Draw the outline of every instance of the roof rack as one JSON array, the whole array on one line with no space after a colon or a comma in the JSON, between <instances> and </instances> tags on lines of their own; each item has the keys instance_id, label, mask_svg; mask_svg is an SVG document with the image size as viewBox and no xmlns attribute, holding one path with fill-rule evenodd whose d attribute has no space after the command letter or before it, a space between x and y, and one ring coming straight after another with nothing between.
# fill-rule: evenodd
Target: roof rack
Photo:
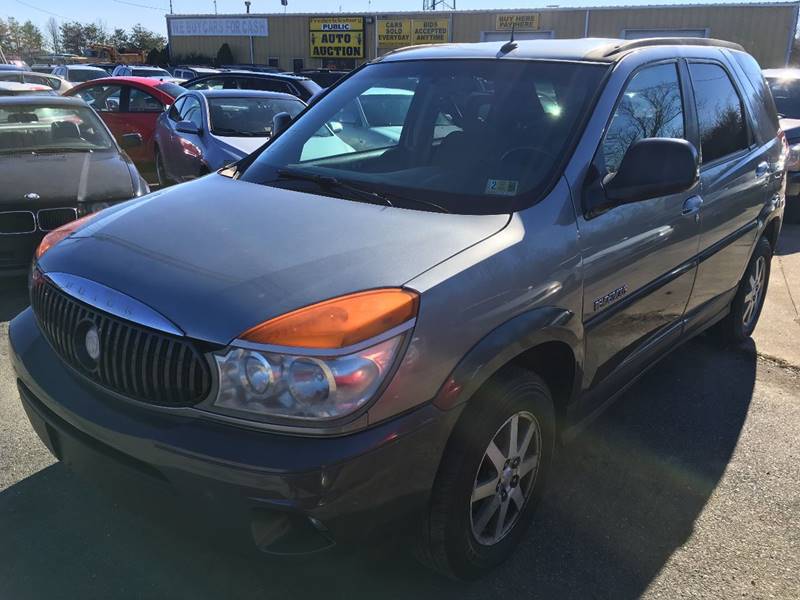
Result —
<instances>
[{"instance_id":1,"label":"roof rack","mask_svg":"<svg viewBox=\"0 0 800 600\"><path fill-rule=\"evenodd\" d=\"M609 47L598 48L595 52L598 52L602 58L609 58L619 54L640 48L670 45L715 47L726 48L740 51L744 51L743 47L737 43L711 38L677 37L661 37L659 38L648 38L633 40L622 41Z\"/></svg>"}]
</instances>

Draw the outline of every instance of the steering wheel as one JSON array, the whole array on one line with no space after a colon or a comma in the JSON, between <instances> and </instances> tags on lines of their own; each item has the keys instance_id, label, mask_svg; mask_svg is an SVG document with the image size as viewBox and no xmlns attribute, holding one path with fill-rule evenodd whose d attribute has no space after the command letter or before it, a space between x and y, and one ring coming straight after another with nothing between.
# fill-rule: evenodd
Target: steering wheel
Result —
<instances>
[{"instance_id":1,"label":"steering wheel","mask_svg":"<svg viewBox=\"0 0 800 600\"><path fill-rule=\"evenodd\" d=\"M556 159L554 155L546 151L539 148L528 146L520 146L511 149L505 152L501 155L500 162L503 163L509 162L509 159L516 154L527 153L533 153L542 155L552 160Z\"/></svg>"}]
</instances>

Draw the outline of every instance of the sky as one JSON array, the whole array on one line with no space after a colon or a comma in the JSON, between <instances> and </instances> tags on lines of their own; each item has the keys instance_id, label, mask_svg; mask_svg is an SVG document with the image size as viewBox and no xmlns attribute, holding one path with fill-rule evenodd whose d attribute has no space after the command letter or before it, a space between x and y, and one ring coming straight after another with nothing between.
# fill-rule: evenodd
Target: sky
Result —
<instances>
[{"instance_id":1,"label":"sky","mask_svg":"<svg viewBox=\"0 0 800 600\"><path fill-rule=\"evenodd\" d=\"M21 21L30 20L42 28L51 15L59 21L74 20L85 22L102 21L108 29L129 28L137 22L158 33L166 34L165 14L169 11L170 0L1 0L0 17L12 16ZM421 9L423 0L289 0L288 12L301 12L334 13L342 11L359 12L384 12ZM685 0L546 0L539 2L528 0L456 0L458 10L514 8L533 10L551 5L557 5L562 7L652 4L677 4L690 3ZM214 0L172 0L174 13L214 13ZM251 12L284 12L279 0L252 0ZM244 13L244 0L216 0L218 13ZM701 0L705 3L718 3L713 0Z\"/></svg>"}]
</instances>

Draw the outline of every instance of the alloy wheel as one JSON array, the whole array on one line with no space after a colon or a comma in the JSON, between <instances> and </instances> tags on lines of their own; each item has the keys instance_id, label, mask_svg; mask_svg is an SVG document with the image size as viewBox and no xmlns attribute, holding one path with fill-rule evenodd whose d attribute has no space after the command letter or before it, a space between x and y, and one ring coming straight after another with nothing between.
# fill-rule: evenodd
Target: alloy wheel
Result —
<instances>
[{"instance_id":1,"label":"alloy wheel","mask_svg":"<svg viewBox=\"0 0 800 600\"><path fill-rule=\"evenodd\" d=\"M748 329L756 317L763 297L763 293L766 276L766 260L764 256L759 256L756 261L748 279L749 287L748 293L744 296L744 309L742 318L743 324Z\"/></svg>"},{"instance_id":2,"label":"alloy wheel","mask_svg":"<svg viewBox=\"0 0 800 600\"><path fill-rule=\"evenodd\" d=\"M496 432L485 451L474 480L473 490L470 502L470 521L473 535L480 544L493 545L502 540L515 526L533 490L540 462L542 442L541 428L535 416L528 411L521 411L511 416Z\"/></svg>"}]
</instances>

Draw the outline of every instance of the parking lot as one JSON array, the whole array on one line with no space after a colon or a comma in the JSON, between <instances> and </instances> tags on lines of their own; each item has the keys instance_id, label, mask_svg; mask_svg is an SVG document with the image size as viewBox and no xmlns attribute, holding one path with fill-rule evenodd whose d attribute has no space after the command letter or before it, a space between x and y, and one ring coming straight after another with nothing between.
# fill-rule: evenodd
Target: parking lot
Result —
<instances>
[{"instance_id":1,"label":"parking lot","mask_svg":"<svg viewBox=\"0 0 800 600\"><path fill-rule=\"evenodd\" d=\"M288 559L249 555L208 539L203 528L189 533L172 518L182 509L172 499L157 507L140 502L137 489L99 487L56 463L31 430L20 406L7 354L7 321L27 304L24 282L5 282L0 297L0 534L0 595L4 598L261 598L312 597L323 591L328 597L455 598L519 597L532 598L734 598L800 598L800 364L796 342L800 327L796 306L800 283L800 226L786 227L773 267L770 295L754 342L721 351L707 335L692 341L666 358L578 439L559 453L549 491L523 546L504 567L485 580L471 585L448 582L418 566L397 537L370 548L348 549L309 558Z\"/></svg>"}]
</instances>

